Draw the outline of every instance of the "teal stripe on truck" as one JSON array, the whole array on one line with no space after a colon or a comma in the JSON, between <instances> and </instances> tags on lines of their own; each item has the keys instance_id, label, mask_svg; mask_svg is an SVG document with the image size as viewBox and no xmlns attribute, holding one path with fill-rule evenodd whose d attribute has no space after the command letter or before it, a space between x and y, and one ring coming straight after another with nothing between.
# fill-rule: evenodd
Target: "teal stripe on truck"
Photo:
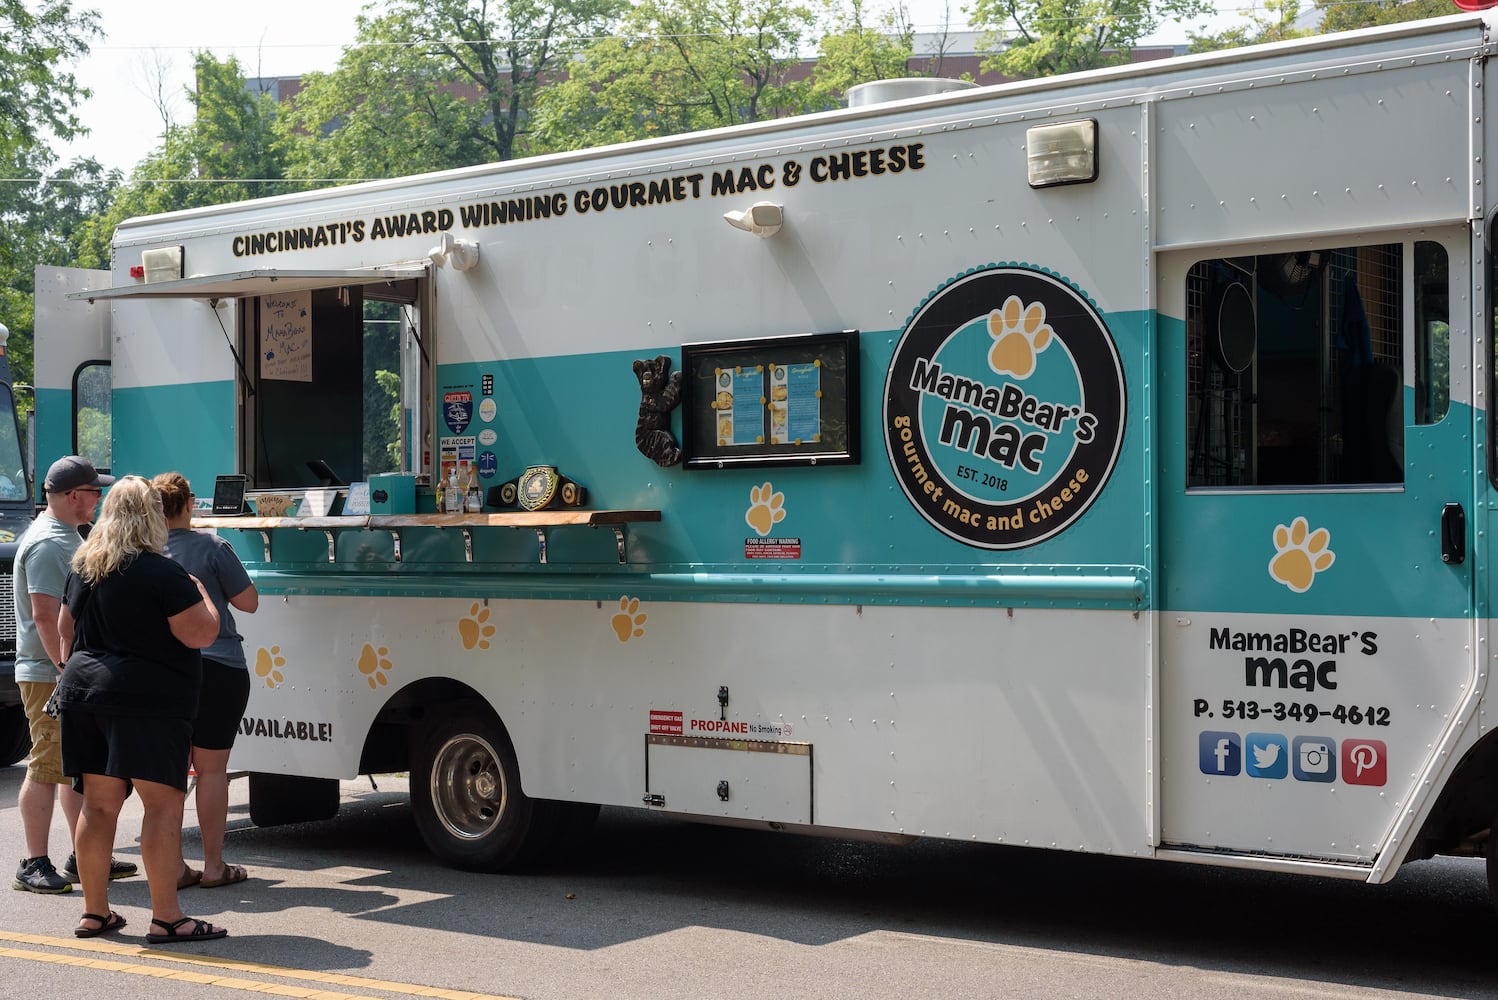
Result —
<instances>
[{"instance_id":1,"label":"teal stripe on truck","mask_svg":"<svg viewBox=\"0 0 1498 1000\"><path fill-rule=\"evenodd\" d=\"M1031 567L1029 572L992 574L936 573L793 573L693 572L635 573L557 572L553 567L542 572L441 574L305 574L258 570L251 573L261 594L354 597L390 597L476 599L616 600L621 594L659 601L716 603L865 604L942 606L1051 607L1140 611L1148 588L1144 570L1131 567Z\"/></svg>"}]
</instances>

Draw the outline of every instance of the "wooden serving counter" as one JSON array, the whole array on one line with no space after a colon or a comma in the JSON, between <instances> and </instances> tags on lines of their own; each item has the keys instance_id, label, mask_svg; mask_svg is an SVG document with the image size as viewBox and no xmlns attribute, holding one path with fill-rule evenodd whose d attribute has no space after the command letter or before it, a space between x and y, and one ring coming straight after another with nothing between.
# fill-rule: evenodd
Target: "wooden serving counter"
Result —
<instances>
[{"instance_id":1,"label":"wooden serving counter","mask_svg":"<svg viewBox=\"0 0 1498 1000\"><path fill-rule=\"evenodd\" d=\"M404 530L414 528L454 529L463 533L466 561L473 562L472 530L478 528L533 529L539 541L539 563L547 563L547 532L552 528L581 526L610 528L615 536L620 564L626 563L626 527L632 523L660 522L662 513L657 510L574 510L560 511L313 516L262 517L252 515L195 517L191 523L193 528L226 529L257 532L261 535L266 562L272 562L271 532L275 530L322 531L327 538L329 563L336 561L335 532L347 530L381 530L390 532L394 545L394 561L401 562L401 537Z\"/></svg>"}]
</instances>

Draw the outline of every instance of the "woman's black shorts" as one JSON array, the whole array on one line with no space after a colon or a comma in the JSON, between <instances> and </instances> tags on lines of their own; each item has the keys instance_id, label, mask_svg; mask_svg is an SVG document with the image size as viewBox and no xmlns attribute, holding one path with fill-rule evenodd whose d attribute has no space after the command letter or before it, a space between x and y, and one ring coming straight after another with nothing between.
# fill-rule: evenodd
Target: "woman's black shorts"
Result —
<instances>
[{"instance_id":1,"label":"woman's black shorts","mask_svg":"<svg viewBox=\"0 0 1498 1000\"><path fill-rule=\"evenodd\" d=\"M187 720L119 715L65 708L61 716L63 773L72 778L75 790L82 792L82 774L96 774L132 781L149 781L174 787L183 792L187 791L191 725Z\"/></svg>"},{"instance_id":2,"label":"woman's black shorts","mask_svg":"<svg viewBox=\"0 0 1498 1000\"><path fill-rule=\"evenodd\" d=\"M250 687L249 672L245 667L235 667L204 657L202 661L202 682L197 715L192 725L191 745L206 750L231 750L248 701Z\"/></svg>"}]
</instances>

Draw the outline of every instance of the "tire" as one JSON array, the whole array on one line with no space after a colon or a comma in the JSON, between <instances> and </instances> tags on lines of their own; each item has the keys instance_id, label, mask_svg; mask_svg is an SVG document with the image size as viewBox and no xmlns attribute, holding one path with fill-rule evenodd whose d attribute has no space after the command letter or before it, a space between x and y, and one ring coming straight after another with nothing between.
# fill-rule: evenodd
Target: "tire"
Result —
<instances>
[{"instance_id":1,"label":"tire","mask_svg":"<svg viewBox=\"0 0 1498 1000\"><path fill-rule=\"evenodd\" d=\"M1494 826L1490 829L1485 845L1485 854L1487 883L1490 899L1498 907L1498 818L1494 818Z\"/></svg>"},{"instance_id":2,"label":"tire","mask_svg":"<svg viewBox=\"0 0 1498 1000\"><path fill-rule=\"evenodd\" d=\"M22 705L0 707L0 767L7 767L15 764L29 756L32 746L29 730L29 724Z\"/></svg>"},{"instance_id":3,"label":"tire","mask_svg":"<svg viewBox=\"0 0 1498 1000\"><path fill-rule=\"evenodd\" d=\"M489 712L460 709L454 713L436 713L417 741L410 781L412 803L417 830L433 855L444 864L461 870L496 872L525 863L544 842L544 829L550 826L550 812L522 792L518 766L511 741L501 722Z\"/></svg>"}]
</instances>

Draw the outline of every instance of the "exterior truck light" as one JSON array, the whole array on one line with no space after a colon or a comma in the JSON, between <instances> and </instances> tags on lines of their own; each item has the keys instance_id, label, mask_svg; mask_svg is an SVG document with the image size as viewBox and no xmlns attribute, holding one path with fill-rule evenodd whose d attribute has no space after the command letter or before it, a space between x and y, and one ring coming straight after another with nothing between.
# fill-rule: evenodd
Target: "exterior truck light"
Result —
<instances>
[{"instance_id":1,"label":"exterior truck light","mask_svg":"<svg viewBox=\"0 0 1498 1000\"><path fill-rule=\"evenodd\" d=\"M754 204L744 211L735 210L724 213L724 219L733 227L753 234L761 238L770 238L780 231L784 223L783 206L772 202L762 201Z\"/></svg>"},{"instance_id":2,"label":"exterior truck light","mask_svg":"<svg viewBox=\"0 0 1498 1000\"><path fill-rule=\"evenodd\" d=\"M1092 182L1099 176L1096 149L1097 123L1093 119L1037 126L1027 129L1026 136L1028 183L1033 188Z\"/></svg>"},{"instance_id":3,"label":"exterior truck light","mask_svg":"<svg viewBox=\"0 0 1498 1000\"><path fill-rule=\"evenodd\" d=\"M438 244L428 252L429 259L437 266L441 266L445 263L450 264L453 269L459 271L469 271L477 265L480 255L480 245L475 241L456 239L449 233L442 233Z\"/></svg>"},{"instance_id":4,"label":"exterior truck light","mask_svg":"<svg viewBox=\"0 0 1498 1000\"><path fill-rule=\"evenodd\" d=\"M177 280L184 278L184 247L178 246L142 251L142 274L146 283Z\"/></svg>"}]
</instances>

